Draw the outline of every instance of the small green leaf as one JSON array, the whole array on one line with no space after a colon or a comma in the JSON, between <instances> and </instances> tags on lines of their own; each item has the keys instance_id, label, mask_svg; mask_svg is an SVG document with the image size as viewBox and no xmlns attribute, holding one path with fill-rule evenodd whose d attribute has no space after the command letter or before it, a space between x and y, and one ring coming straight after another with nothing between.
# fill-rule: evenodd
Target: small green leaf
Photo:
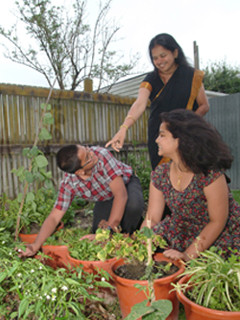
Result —
<instances>
[{"instance_id":1,"label":"small green leaf","mask_svg":"<svg viewBox=\"0 0 240 320\"><path fill-rule=\"evenodd\" d=\"M27 299L23 299L20 303L18 311L18 316L20 320L21 318L21 317L25 312L26 311L27 311L29 305L29 301Z\"/></svg>"},{"instance_id":2,"label":"small green leaf","mask_svg":"<svg viewBox=\"0 0 240 320\"><path fill-rule=\"evenodd\" d=\"M35 160L36 163L39 168L42 168L47 166L48 165L48 161L46 157L42 155L40 155L36 157Z\"/></svg>"},{"instance_id":3,"label":"small green leaf","mask_svg":"<svg viewBox=\"0 0 240 320\"><path fill-rule=\"evenodd\" d=\"M141 231L147 238L151 238L153 235L154 234L152 229L148 228L149 227L144 227Z\"/></svg>"},{"instance_id":4,"label":"small green leaf","mask_svg":"<svg viewBox=\"0 0 240 320\"><path fill-rule=\"evenodd\" d=\"M41 141L44 140L48 140L52 139L52 135L50 133L46 128L42 128L39 134L39 138Z\"/></svg>"},{"instance_id":5,"label":"small green leaf","mask_svg":"<svg viewBox=\"0 0 240 320\"><path fill-rule=\"evenodd\" d=\"M26 198L26 203L28 203L34 201L35 197L33 192L28 192Z\"/></svg>"},{"instance_id":6,"label":"small green leaf","mask_svg":"<svg viewBox=\"0 0 240 320\"><path fill-rule=\"evenodd\" d=\"M17 201L20 203L21 203L23 195L22 193L19 193L17 197Z\"/></svg>"},{"instance_id":7,"label":"small green leaf","mask_svg":"<svg viewBox=\"0 0 240 320\"><path fill-rule=\"evenodd\" d=\"M53 124L54 123L54 119L51 113L49 112L45 114L43 118L43 123L47 125L48 124Z\"/></svg>"},{"instance_id":8,"label":"small green leaf","mask_svg":"<svg viewBox=\"0 0 240 320\"><path fill-rule=\"evenodd\" d=\"M34 179L34 178L31 172L27 171L25 174L26 181L29 183L32 183Z\"/></svg>"}]
</instances>

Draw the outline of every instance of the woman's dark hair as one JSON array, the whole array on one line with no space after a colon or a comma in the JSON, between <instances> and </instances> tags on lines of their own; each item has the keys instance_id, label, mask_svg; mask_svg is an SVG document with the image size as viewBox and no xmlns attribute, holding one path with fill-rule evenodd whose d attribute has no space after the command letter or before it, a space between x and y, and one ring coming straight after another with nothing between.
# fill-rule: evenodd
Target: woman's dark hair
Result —
<instances>
[{"instance_id":1,"label":"woman's dark hair","mask_svg":"<svg viewBox=\"0 0 240 320\"><path fill-rule=\"evenodd\" d=\"M79 159L78 158L77 153L78 155L78 149L77 145L70 145L63 147L58 151L56 156L57 162L58 167L62 170L66 172L74 174L75 172L81 168L81 164Z\"/></svg>"},{"instance_id":2,"label":"woman's dark hair","mask_svg":"<svg viewBox=\"0 0 240 320\"><path fill-rule=\"evenodd\" d=\"M170 112L165 112L160 114L161 122L165 123L167 128L175 138L179 138L179 153L182 160L188 168L189 168L195 173L204 173L206 176L210 169L224 170L230 168L233 160L230 149L224 141L218 131L209 123L200 116L192 111L182 109L178 109Z\"/></svg>"},{"instance_id":3,"label":"woman's dark hair","mask_svg":"<svg viewBox=\"0 0 240 320\"><path fill-rule=\"evenodd\" d=\"M157 45L159 45L163 47L168 50L169 50L173 53L177 48L178 52L178 56L175 60L175 61L178 65L182 65L189 66L189 64L181 47L171 35L164 33L160 34L159 34L153 38L150 42L149 47L149 53L152 64L154 65L153 60L152 53L152 49ZM154 68L156 69L155 65Z\"/></svg>"}]
</instances>

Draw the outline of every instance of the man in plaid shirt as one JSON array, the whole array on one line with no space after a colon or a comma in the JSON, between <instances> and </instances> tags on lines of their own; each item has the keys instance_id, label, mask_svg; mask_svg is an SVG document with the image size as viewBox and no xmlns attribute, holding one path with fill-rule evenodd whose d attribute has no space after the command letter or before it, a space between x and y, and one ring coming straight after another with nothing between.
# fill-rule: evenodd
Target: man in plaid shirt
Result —
<instances>
[{"instance_id":1,"label":"man in plaid shirt","mask_svg":"<svg viewBox=\"0 0 240 320\"><path fill-rule=\"evenodd\" d=\"M122 232L131 233L140 227L144 205L142 190L139 179L133 173L132 168L116 159L107 149L99 147L93 147L89 148L78 144L64 147L59 150L57 154L57 163L59 168L66 172L62 181L61 181L57 199L51 212L44 222L38 235L34 243L27 246L26 251L21 253L22 256L30 256L34 255L45 241L53 232L67 210L75 196L90 201L95 202L92 231L95 232L98 227L107 228L113 231L121 226Z\"/></svg>"}]
</instances>

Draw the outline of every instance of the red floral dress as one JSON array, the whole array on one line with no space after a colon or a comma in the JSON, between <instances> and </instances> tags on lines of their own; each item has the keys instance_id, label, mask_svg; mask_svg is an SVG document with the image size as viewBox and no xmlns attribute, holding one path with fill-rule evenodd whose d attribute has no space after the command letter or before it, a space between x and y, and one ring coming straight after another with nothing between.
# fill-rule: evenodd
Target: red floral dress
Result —
<instances>
[{"instance_id":1,"label":"red floral dress","mask_svg":"<svg viewBox=\"0 0 240 320\"><path fill-rule=\"evenodd\" d=\"M170 169L170 163L166 163L157 167L152 173L152 181L155 187L163 192L166 203L169 207L172 214L153 227L153 231L158 234L161 234L168 242L169 248L173 248L181 252L183 252L196 238L209 221L207 206L207 201L203 191L204 188L216 180L224 172L211 170L207 176L200 174L195 174L192 180L186 189L182 191L177 191L171 184L169 175ZM229 216L225 228L213 244L213 245L226 251L226 257L231 252L230 249L236 249L240 252L240 205L235 201L229 192Z\"/></svg>"}]
</instances>

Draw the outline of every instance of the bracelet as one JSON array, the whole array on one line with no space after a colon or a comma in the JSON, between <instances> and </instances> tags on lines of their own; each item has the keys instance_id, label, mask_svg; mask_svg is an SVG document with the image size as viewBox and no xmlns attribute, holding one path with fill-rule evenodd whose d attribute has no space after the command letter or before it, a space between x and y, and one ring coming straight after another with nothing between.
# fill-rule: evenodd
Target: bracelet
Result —
<instances>
[{"instance_id":1,"label":"bracelet","mask_svg":"<svg viewBox=\"0 0 240 320\"><path fill-rule=\"evenodd\" d=\"M126 118L127 120L128 118L133 120L134 124L136 120L132 115L128 115Z\"/></svg>"},{"instance_id":2,"label":"bracelet","mask_svg":"<svg viewBox=\"0 0 240 320\"><path fill-rule=\"evenodd\" d=\"M128 130L128 126L123 124L119 127L122 128L126 128L124 129Z\"/></svg>"}]
</instances>

